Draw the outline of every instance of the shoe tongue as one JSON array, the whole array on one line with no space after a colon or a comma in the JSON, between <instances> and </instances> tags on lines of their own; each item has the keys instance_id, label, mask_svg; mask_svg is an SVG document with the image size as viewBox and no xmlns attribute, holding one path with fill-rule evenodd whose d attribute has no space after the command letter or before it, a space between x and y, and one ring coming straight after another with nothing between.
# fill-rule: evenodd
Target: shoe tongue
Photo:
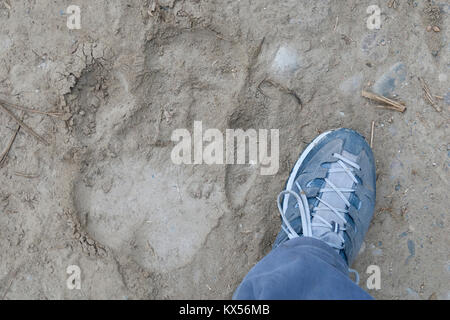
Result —
<instances>
[{"instance_id":1,"label":"shoe tongue","mask_svg":"<svg viewBox=\"0 0 450 320\"><path fill-rule=\"evenodd\" d=\"M326 178L338 188L352 188L354 182L346 172L329 172ZM334 208L344 210L346 209L346 204L336 192L325 192L318 196ZM314 215L319 215L330 223L334 221L343 227L343 221L323 203L319 203L317 207L319 209L327 209L326 211L319 210ZM312 232L314 236L331 238L341 242L336 235L326 235L330 231L323 228L313 228ZM341 154L346 158L352 161L356 161L357 157L345 151ZM343 168L336 162L335 162L330 165L331 169ZM348 200L350 196L350 193L343 192L343 194ZM321 221L313 216L312 223ZM332 188L325 182L322 188Z\"/></svg>"},{"instance_id":2,"label":"shoe tongue","mask_svg":"<svg viewBox=\"0 0 450 320\"><path fill-rule=\"evenodd\" d=\"M354 182L349 175L345 172L329 172L327 178L338 188L352 188ZM335 192L327 192L322 194L320 198L331 205L337 209L346 209L346 205L340 196ZM356 156L344 151L343 156L352 161L356 161ZM337 162L331 164L330 168L335 169L342 168ZM343 193L348 200L350 196L350 193ZM326 182L323 188L332 188ZM321 208L326 207L324 204L320 203L318 207Z\"/></svg>"}]
</instances>

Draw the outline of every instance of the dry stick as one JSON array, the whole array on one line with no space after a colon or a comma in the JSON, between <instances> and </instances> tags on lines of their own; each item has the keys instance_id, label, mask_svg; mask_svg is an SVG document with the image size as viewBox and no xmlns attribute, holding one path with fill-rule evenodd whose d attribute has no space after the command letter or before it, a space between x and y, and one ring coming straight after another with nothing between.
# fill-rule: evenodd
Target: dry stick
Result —
<instances>
[{"instance_id":1,"label":"dry stick","mask_svg":"<svg viewBox=\"0 0 450 320\"><path fill-rule=\"evenodd\" d=\"M54 112L46 112L38 110L26 108L9 102L2 99L0 99L0 104L1 104L23 111L33 113L41 114L55 117L59 117L64 115L64 113Z\"/></svg>"},{"instance_id":2,"label":"dry stick","mask_svg":"<svg viewBox=\"0 0 450 320\"><path fill-rule=\"evenodd\" d=\"M18 172L14 172L15 175L26 178L30 179L37 178L40 176L38 175L29 174Z\"/></svg>"},{"instance_id":3,"label":"dry stick","mask_svg":"<svg viewBox=\"0 0 450 320\"><path fill-rule=\"evenodd\" d=\"M394 8L395 10L396 6L396 0L390 0L388 3L388 7L390 8Z\"/></svg>"},{"instance_id":4,"label":"dry stick","mask_svg":"<svg viewBox=\"0 0 450 320\"><path fill-rule=\"evenodd\" d=\"M12 284L14 281L15 277L16 277L19 270L20 269L16 269L13 273L9 284L6 288L3 294L2 299L3 300L5 300L5 298L12 285Z\"/></svg>"},{"instance_id":5,"label":"dry stick","mask_svg":"<svg viewBox=\"0 0 450 320\"><path fill-rule=\"evenodd\" d=\"M370 146L372 149L373 145L374 135L375 121L372 121L371 130Z\"/></svg>"},{"instance_id":6,"label":"dry stick","mask_svg":"<svg viewBox=\"0 0 450 320\"><path fill-rule=\"evenodd\" d=\"M2 297L2 300L5 300L5 298L8 292L12 285L14 279L11 279L11 280Z\"/></svg>"},{"instance_id":7,"label":"dry stick","mask_svg":"<svg viewBox=\"0 0 450 320\"><path fill-rule=\"evenodd\" d=\"M11 10L11 6L8 0L4 0L3 2L5 6L8 10Z\"/></svg>"},{"instance_id":8,"label":"dry stick","mask_svg":"<svg viewBox=\"0 0 450 320\"><path fill-rule=\"evenodd\" d=\"M386 105L376 105L375 108L382 109L392 110L395 111L399 111L398 108L392 106Z\"/></svg>"},{"instance_id":9,"label":"dry stick","mask_svg":"<svg viewBox=\"0 0 450 320\"><path fill-rule=\"evenodd\" d=\"M48 146L50 145L45 139L38 134L31 128L22 121L16 116L8 109L3 105L0 102L0 109L2 110L14 120L28 133L32 135L37 139L44 144Z\"/></svg>"},{"instance_id":10,"label":"dry stick","mask_svg":"<svg viewBox=\"0 0 450 320\"><path fill-rule=\"evenodd\" d=\"M419 77L419 81L421 82L423 91L425 92L425 96L429 102L437 112L441 112L441 108L438 106L436 104L434 100L430 90L427 84L423 78Z\"/></svg>"},{"instance_id":11,"label":"dry stick","mask_svg":"<svg viewBox=\"0 0 450 320\"><path fill-rule=\"evenodd\" d=\"M10 140L10 141L7 147L0 157L0 167L2 167L9 153L14 142L21 127L20 125L19 125L15 132Z\"/></svg>"},{"instance_id":12,"label":"dry stick","mask_svg":"<svg viewBox=\"0 0 450 320\"><path fill-rule=\"evenodd\" d=\"M273 86L273 87L277 88L281 91L287 94L292 95L298 104L303 108L303 103L301 99L297 94L296 92L291 89L287 88L280 84L270 79L265 79L261 81L258 86L258 90L265 96L261 88L262 84L266 82Z\"/></svg>"},{"instance_id":13,"label":"dry stick","mask_svg":"<svg viewBox=\"0 0 450 320\"><path fill-rule=\"evenodd\" d=\"M392 107L395 108L396 111L403 112L406 110L406 107L401 103L379 95L369 92L363 90L362 92L362 96L371 100L384 103L387 104Z\"/></svg>"},{"instance_id":14,"label":"dry stick","mask_svg":"<svg viewBox=\"0 0 450 320\"><path fill-rule=\"evenodd\" d=\"M387 104L386 108L397 111L401 112L405 112L406 108L403 102L398 102L390 99L383 96L379 95L369 92L363 90L362 92L362 96L375 101L385 103Z\"/></svg>"}]
</instances>

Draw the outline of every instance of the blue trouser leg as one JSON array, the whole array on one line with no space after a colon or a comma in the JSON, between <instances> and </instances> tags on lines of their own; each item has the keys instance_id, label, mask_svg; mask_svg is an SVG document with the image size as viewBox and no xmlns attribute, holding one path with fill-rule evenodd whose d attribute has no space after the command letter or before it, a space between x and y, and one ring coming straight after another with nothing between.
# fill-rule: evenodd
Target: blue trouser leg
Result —
<instances>
[{"instance_id":1,"label":"blue trouser leg","mask_svg":"<svg viewBox=\"0 0 450 320\"><path fill-rule=\"evenodd\" d=\"M313 238L300 237L285 242L273 250L252 268L234 293L233 298L242 300L265 299L270 300L279 299L372 299L372 297L352 281L348 275L348 267L343 258L324 242Z\"/></svg>"}]
</instances>

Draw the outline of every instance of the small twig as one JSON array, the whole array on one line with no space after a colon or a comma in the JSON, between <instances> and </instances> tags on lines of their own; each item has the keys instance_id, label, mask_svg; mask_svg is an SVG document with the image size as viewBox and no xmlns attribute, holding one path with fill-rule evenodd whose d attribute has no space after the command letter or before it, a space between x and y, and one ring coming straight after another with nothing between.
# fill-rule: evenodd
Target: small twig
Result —
<instances>
[{"instance_id":1,"label":"small twig","mask_svg":"<svg viewBox=\"0 0 450 320\"><path fill-rule=\"evenodd\" d=\"M372 148L373 148L374 134L375 125L375 121L372 121L371 128L370 146Z\"/></svg>"},{"instance_id":2,"label":"small twig","mask_svg":"<svg viewBox=\"0 0 450 320\"><path fill-rule=\"evenodd\" d=\"M179 171L177 171L176 184L177 191L179 195L181 203L182 201L183 203L183 199L180 191L178 180L180 179L178 179L179 175Z\"/></svg>"},{"instance_id":3,"label":"small twig","mask_svg":"<svg viewBox=\"0 0 450 320\"><path fill-rule=\"evenodd\" d=\"M41 114L49 116L58 117L65 115L63 114L65 113L57 112L48 112L32 109L27 108L20 106L16 104L11 103L2 99L0 99L0 104L6 105L6 106L10 107L23 111L31 113Z\"/></svg>"},{"instance_id":4,"label":"small twig","mask_svg":"<svg viewBox=\"0 0 450 320\"><path fill-rule=\"evenodd\" d=\"M152 255L155 255L155 252L152 246L151 245L149 240L147 240L147 246L148 246L150 250Z\"/></svg>"},{"instance_id":5,"label":"small twig","mask_svg":"<svg viewBox=\"0 0 450 320\"><path fill-rule=\"evenodd\" d=\"M6 288L2 296L2 300L5 300L6 296L10 289L15 279L15 278L17 275L20 268L19 266L19 268L12 272L11 279L8 286Z\"/></svg>"},{"instance_id":6,"label":"small twig","mask_svg":"<svg viewBox=\"0 0 450 320\"><path fill-rule=\"evenodd\" d=\"M298 104L302 107L303 107L303 105L302 101L298 95L297 96L296 92L288 88L287 88L280 84L272 80L268 79L264 79L264 80L260 82L257 88L264 96L266 96L263 92L261 88L262 84L266 82L273 86L273 87L277 88L281 91L287 94L292 95Z\"/></svg>"},{"instance_id":7,"label":"small twig","mask_svg":"<svg viewBox=\"0 0 450 320\"><path fill-rule=\"evenodd\" d=\"M382 109L392 110L395 111L399 111L398 108L388 105L376 105L375 108Z\"/></svg>"},{"instance_id":8,"label":"small twig","mask_svg":"<svg viewBox=\"0 0 450 320\"><path fill-rule=\"evenodd\" d=\"M1 154L0 159L0 168L3 167L4 162L5 162L8 155L14 142L21 127L20 124L11 138L9 143L7 147L3 153Z\"/></svg>"},{"instance_id":9,"label":"small twig","mask_svg":"<svg viewBox=\"0 0 450 320\"><path fill-rule=\"evenodd\" d=\"M346 44L349 45L353 42L355 42L352 38L344 34L341 34L341 39L343 39Z\"/></svg>"},{"instance_id":10,"label":"small twig","mask_svg":"<svg viewBox=\"0 0 450 320\"><path fill-rule=\"evenodd\" d=\"M48 146L50 145L45 139L38 134L31 128L22 121L8 109L2 104L0 102L0 109L2 110L14 120L28 133L32 135L37 139L44 144Z\"/></svg>"},{"instance_id":11,"label":"small twig","mask_svg":"<svg viewBox=\"0 0 450 320\"><path fill-rule=\"evenodd\" d=\"M389 0L387 5L388 5L389 8L393 8L395 9L397 8L399 4L397 0Z\"/></svg>"},{"instance_id":12,"label":"small twig","mask_svg":"<svg viewBox=\"0 0 450 320\"><path fill-rule=\"evenodd\" d=\"M436 104L434 100L430 90L426 82L423 78L419 77L419 81L421 82L422 86L422 88L428 101L433 107L437 112L441 112L441 108L438 106Z\"/></svg>"},{"instance_id":13,"label":"small twig","mask_svg":"<svg viewBox=\"0 0 450 320\"><path fill-rule=\"evenodd\" d=\"M362 92L362 96L371 100L373 100L379 102L384 103L390 106L392 108L387 108L389 109L401 112L405 112L406 108L403 103L398 102L390 99L383 96L378 95L374 93L368 92L363 90Z\"/></svg>"},{"instance_id":14,"label":"small twig","mask_svg":"<svg viewBox=\"0 0 450 320\"><path fill-rule=\"evenodd\" d=\"M338 17L337 15L336 20L334 28L334 31L336 31L338 25L339 19L339 15Z\"/></svg>"},{"instance_id":15,"label":"small twig","mask_svg":"<svg viewBox=\"0 0 450 320\"><path fill-rule=\"evenodd\" d=\"M27 174L19 172L18 172L14 172L15 175L30 179L38 178L40 176L38 175Z\"/></svg>"},{"instance_id":16,"label":"small twig","mask_svg":"<svg viewBox=\"0 0 450 320\"><path fill-rule=\"evenodd\" d=\"M4 0L3 2L5 6L8 10L11 10L11 6L9 2L9 0Z\"/></svg>"},{"instance_id":17,"label":"small twig","mask_svg":"<svg viewBox=\"0 0 450 320\"><path fill-rule=\"evenodd\" d=\"M14 279L11 279L11 280L2 297L2 300L5 300L7 294L11 287L13 283Z\"/></svg>"}]
</instances>

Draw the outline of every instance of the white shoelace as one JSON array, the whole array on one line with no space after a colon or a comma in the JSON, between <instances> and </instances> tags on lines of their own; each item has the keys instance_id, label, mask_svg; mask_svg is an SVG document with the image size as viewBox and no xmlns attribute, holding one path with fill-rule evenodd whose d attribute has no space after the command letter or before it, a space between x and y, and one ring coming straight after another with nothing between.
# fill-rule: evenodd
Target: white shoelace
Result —
<instances>
[{"instance_id":1,"label":"white shoelace","mask_svg":"<svg viewBox=\"0 0 450 320\"><path fill-rule=\"evenodd\" d=\"M300 212L301 222L303 232L302 233L304 237L312 237L323 241L332 247L339 250L344 248L344 238L338 233L345 230L347 222L345 215L349 211L336 208L320 198L315 198L326 207L316 208L310 213L307 197L297 181L296 184L299 193L289 190L284 190L278 195L277 204L281 217L285 225L281 227L286 233L289 239L300 237L294 229L293 229L282 208L281 203L285 195L291 195L296 199L298 208ZM353 182L358 183L358 181L353 173L353 168L360 171L360 166L354 162L348 159L340 154L334 153L333 157L337 158L340 168L330 168L328 173L345 172L351 178ZM326 183L325 188L320 189L319 193L334 192L340 197L347 207L350 207L350 203L343 193L351 193L356 190L348 188L340 188L334 185L329 179L325 178ZM313 236L312 228L325 228L337 234L342 243L338 247L336 244L325 241L319 237ZM331 223L319 215L315 215L315 212L325 210L333 213L343 225L335 222ZM348 270L356 274L356 283L359 283L359 275L354 269ZM312 215L321 222L312 223Z\"/></svg>"}]
</instances>

